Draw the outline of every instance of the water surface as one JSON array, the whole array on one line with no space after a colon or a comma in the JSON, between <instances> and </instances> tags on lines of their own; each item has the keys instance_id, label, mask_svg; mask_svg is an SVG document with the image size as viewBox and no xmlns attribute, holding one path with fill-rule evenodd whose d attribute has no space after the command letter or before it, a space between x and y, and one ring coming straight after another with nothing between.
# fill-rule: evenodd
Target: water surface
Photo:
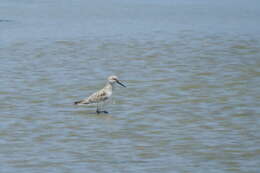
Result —
<instances>
[{"instance_id":1,"label":"water surface","mask_svg":"<svg viewBox=\"0 0 260 173\"><path fill-rule=\"evenodd\" d=\"M0 172L10 173L45 172L61 173L70 172L150 172L181 172L216 173L220 172L251 173L259 173L260 157L260 121L259 117L260 109L260 76L260 26L258 21L260 8L259 1L210 1L202 0L148 1L144 0L138 1L85 1L81 0L69 1L32 0L14 1L2 0L0 6L0 26L1 30L0 59L0 83ZM76 107L72 103L103 87L106 77L112 74L118 75L127 88L117 87L112 100L106 108L110 113L106 115L95 115L95 105L87 107Z\"/></svg>"}]
</instances>

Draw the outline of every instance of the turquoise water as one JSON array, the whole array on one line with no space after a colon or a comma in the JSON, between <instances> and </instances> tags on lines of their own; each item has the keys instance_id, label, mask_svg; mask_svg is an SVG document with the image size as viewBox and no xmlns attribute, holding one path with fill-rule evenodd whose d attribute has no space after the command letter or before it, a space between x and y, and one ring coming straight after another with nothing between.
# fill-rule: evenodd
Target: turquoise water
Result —
<instances>
[{"instance_id":1,"label":"turquoise water","mask_svg":"<svg viewBox=\"0 0 260 173\"><path fill-rule=\"evenodd\" d=\"M260 110L260 86L260 26L258 21L260 5L258 1L220 1L216 2L203 0L149 1L85 1L81 0L69 1L32 0L14 1L3 0L0 4L0 26L1 30L0 59L0 80L0 172L8 173L49 172L57 173L76 172L155 172L179 173L181 172L216 173L220 172L255 173L259 172L260 158L260 120L259 116ZM95 115L95 106L74 106L73 102L82 98L103 87L106 77L112 74L117 75L128 88L117 87L111 101L106 107L110 114Z\"/></svg>"}]
</instances>

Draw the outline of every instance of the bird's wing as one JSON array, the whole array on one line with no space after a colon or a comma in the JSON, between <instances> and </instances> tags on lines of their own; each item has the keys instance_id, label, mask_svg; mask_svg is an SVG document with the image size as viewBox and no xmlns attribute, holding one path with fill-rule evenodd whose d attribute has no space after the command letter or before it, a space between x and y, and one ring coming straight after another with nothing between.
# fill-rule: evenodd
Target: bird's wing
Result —
<instances>
[{"instance_id":1,"label":"bird's wing","mask_svg":"<svg viewBox=\"0 0 260 173\"><path fill-rule=\"evenodd\" d=\"M85 100L89 103L96 103L101 101L105 101L108 97L108 95L103 89L99 91L98 91L95 93L94 93Z\"/></svg>"},{"instance_id":2,"label":"bird's wing","mask_svg":"<svg viewBox=\"0 0 260 173\"><path fill-rule=\"evenodd\" d=\"M108 98L109 97L107 92L103 89L100 90L94 93L88 97L82 100L74 102L74 104L78 105L87 104L96 103L107 100Z\"/></svg>"}]
</instances>

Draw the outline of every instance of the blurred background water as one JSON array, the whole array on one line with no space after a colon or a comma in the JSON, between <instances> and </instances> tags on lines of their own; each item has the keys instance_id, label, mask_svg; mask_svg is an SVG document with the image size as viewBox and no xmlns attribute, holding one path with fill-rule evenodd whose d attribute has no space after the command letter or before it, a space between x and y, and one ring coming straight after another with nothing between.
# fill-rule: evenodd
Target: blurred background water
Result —
<instances>
[{"instance_id":1,"label":"blurred background water","mask_svg":"<svg viewBox=\"0 0 260 173\"><path fill-rule=\"evenodd\" d=\"M0 172L7 173L15 172L26 173L50 172L55 173L88 172L137 173L144 172L155 173L159 172L172 173L186 172L203 173L233 172L238 173L258 173L260 169L260 47L260 2L256 0L247 1L241 0L220 1L202 0L112 0L108 1L70 0L1 0L0 5L0 166ZM112 100L106 109L111 113L107 115L95 115L95 106L77 107L71 103L87 96L103 86L107 77L112 74L118 75L128 89L117 87Z\"/></svg>"}]
</instances>

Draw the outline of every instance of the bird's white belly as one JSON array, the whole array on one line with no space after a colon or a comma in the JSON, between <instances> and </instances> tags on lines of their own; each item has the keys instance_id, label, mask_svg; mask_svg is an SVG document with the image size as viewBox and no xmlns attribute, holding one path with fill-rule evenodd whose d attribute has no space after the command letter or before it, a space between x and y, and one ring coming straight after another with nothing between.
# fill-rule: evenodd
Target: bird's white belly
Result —
<instances>
[{"instance_id":1,"label":"bird's white belly","mask_svg":"<svg viewBox=\"0 0 260 173\"><path fill-rule=\"evenodd\" d=\"M112 93L112 91L107 91L107 98L111 97Z\"/></svg>"}]
</instances>

